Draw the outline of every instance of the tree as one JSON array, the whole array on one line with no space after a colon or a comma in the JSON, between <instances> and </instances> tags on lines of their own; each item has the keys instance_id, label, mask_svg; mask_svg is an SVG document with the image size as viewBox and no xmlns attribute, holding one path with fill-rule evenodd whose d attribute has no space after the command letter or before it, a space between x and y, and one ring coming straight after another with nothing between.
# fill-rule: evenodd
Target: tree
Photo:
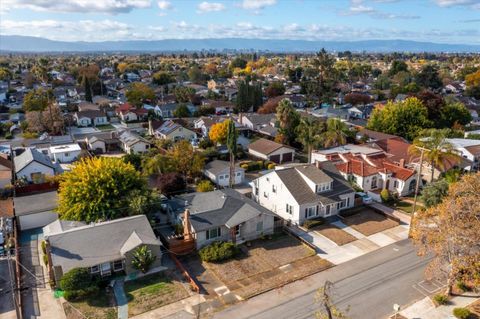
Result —
<instances>
[{"instance_id":1,"label":"tree","mask_svg":"<svg viewBox=\"0 0 480 319\"><path fill-rule=\"evenodd\" d=\"M443 85L442 81L439 76L437 67L431 64L428 64L424 66L423 67L416 77L416 81L418 85L426 88L437 89L442 87Z\"/></svg>"},{"instance_id":2,"label":"tree","mask_svg":"<svg viewBox=\"0 0 480 319\"><path fill-rule=\"evenodd\" d=\"M235 176L235 155L237 152L237 133L234 122L230 120L227 125L227 140L226 138L227 147L229 151L230 167L229 182L229 186L232 188L234 184Z\"/></svg>"},{"instance_id":3,"label":"tree","mask_svg":"<svg viewBox=\"0 0 480 319\"><path fill-rule=\"evenodd\" d=\"M463 103L459 102L449 101L440 111L440 127L445 127L447 128L454 127L455 124L464 126L468 124L472 121L472 117L470 112Z\"/></svg>"},{"instance_id":4,"label":"tree","mask_svg":"<svg viewBox=\"0 0 480 319\"><path fill-rule=\"evenodd\" d=\"M248 112L252 108L255 112L259 106L263 104L263 95L261 85L260 83L255 83L252 85L247 81L239 81L237 84L238 91L236 101L236 111L241 113L244 112Z\"/></svg>"},{"instance_id":5,"label":"tree","mask_svg":"<svg viewBox=\"0 0 480 319\"><path fill-rule=\"evenodd\" d=\"M158 190L163 194L168 196L174 194L181 192L185 190L185 180L181 174L173 172L169 172L167 173L163 173L159 175L156 182Z\"/></svg>"},{"instance_id":6,"label":"tree","mask_svg":"<svg viewBox=\"0 0 480 319\"><path fill-rule=\"evenodd\" d=\"M188 76L190 81L194 83L201 83L203 79L203 76L201 71L197 65L193 65L188 71Z\"/></svg>"},{"instance_id":7,"label":"tree","mask_svg":"<svg viewBox=\"0 0 480 319\"><path fill-rule=\"evenodd\" d=\"M185 103L180 103L176 108L173 113L174 116L178 118L182 118L189 117L190 115L190 111Z\"/></svg>"},{"instance_id":8,"label":"tree","mask_svg":"<svg viewBox=\"0 0 480 319\"><path fill-rule=\"evenodd\" d=\"M320 141L320 135L325 129L320 121L319 121L310 117L301 117L299 124L296 129L297 137L297 141L301 143L308 154L308 163L311 163L311 154L313 149Z\"/></svg>"},{"instance_id":9,"label":"tree","mask_svg":"<svg viewBox=\"0 0 480 319\"><path fill-rule=\"evenodd\" d=\"M445 100L440 94L436 94L429 90L423 90L415 95L423 104L427 108L428 114L428 118L435 123L440 124L441 109L445 106Z\"/></svg>"},{"instance_id":10,"label":"tree","mask_svg":"<svg viewBox=\"0 0 480 319\"><path fill-rule=\"evenodd\" d=\"M326 125L326 130L320 136L323 146L327 148L335 146L343 145L347 143L347 138L349 134L349 130L345 123L338 119L334 118L328 118Z\"/></svg>"},{"instance_id":11,"label":"tree","mask_svg":"<svg viewBox=\"0 0 480 319\"><path fill-rule=\"evenodd\" d=\"M389 70L389 76L393 76L400 72L408 72L408 68L407 64L403 61L399 60L394 60L391 65L390 69Z\"/></svg>"},{"instance_id":12,"label":"tree","mask_svg":"<svg viewBox=\"0 0 480 319\"><path fill-rule=\"evenodd\" d=\"M32 111L43 111L47 108L49 104L54 98L53 92L50 90L46 90L42 88L32 90L25 95L23 103L23 109L25 112Z\"/></svg>"},{"instance_id":13,"label":"tree","mask_svg":"<svg viewBox=\"0 0 480 319\"><path fill-rule=\"evenodd\" d=\"M313 61L313 65L318 71L317 81L316 85L315 94L320 102L327 103L331 103L333 96L333 89L336 83L336 71L334 67L335 62L335 58L323 49L317 53Z\"/></svg>"},{"instance_id":14,"label":"tree","mask_svg":"<svg viewBox=\"0 0 480 319\"><path fill-rule=\"evenodd\" d=\"M475 285L480 285L480 231L480 218L480 207L478 203L480 199L480 173L464 175L460 181L451 185L447 195L440 204L423 211L418 212L412 224L412 238L418 247L418 251L420 255L434 254L434 258L427 268L427 277L441 277L447 274L447 294L451 293L453 284L457 281L471 282Z\"/></svg>"},{"instance_id":15,"label":"tree","mask_svg":"<svg viewBox=\"0 0 480 319\"><path fill-rule=\"evenodd\" d=\"M405 100L406 101L395 102L389 101L383 109L374 109L366 127L372 130L395 135L403 137L409 140L413 140L422 129L429 128L434 124L428 119L428 111L421 101L416 98L412 97Z\"/></svg>"},{"instance_id":16,"label":"tree","mask_svg":"<svg viewBox=\"0 0 480 319\"><path fill-rule=\"evenodd\" d=\"M209 132L209 139L215 143L218 144L225 144L227 140L228 125L232 121L229 119L226 120L212 125L212 126Z\"/></svg>"},{"instance_id":17,"label":"tree","mask_svg":"<svg viewBox=\"0 0 480 319\"><path fill-rule=\"evenodd\" d=\"M177 102L180 103L186 103L190 101L193 95L195 95L195 89L194 89L190 87L185 87L181 86L179 87L175 87L173 91L173 93Z\"/></svg>"},{"instance_id":18,"label":"tree","mask_svg":"<svg viewBox=\"0 0 480 319\"><path fill-rule=\"evenodd\" d=\"M26 116L26 121L28 124L28 131L37 133L46 132L53 134L58 134L62 132L64 124L64 118L62 112L57 104L49 104L47 109L43 111L27 111Z\"/></svg>"},{"instance_id":19,"label":"tree","mask_svg":"<svg viewBox=\"0 0 480 319\"><path fill-rule=\"evenodd\" d=\"M154 84L161 85L166 85L175 81L173 77L167 72L161 71L157 72L152 76L152 81Z\"/></svg>"},{"instance_id":20,"label":"tree","mask_svg":"<svg viewBox=\"0 0 480 319\"><path fill-rule=\"evenodd\" d=\"M426 208L430 208L436 206L441 203L442 199L448 194L448 190L449 186L447 182L444 179L427 184L423 189L422 192L422 198Z\"/></svg>"},{"instance_id":21,"label":"tree","mask_svg":"<svg viewBox=\"0 0 480 319\"><path fill-rule=\"evenodd\" d=\"M130 86L126 93L126 97L128 102L137 107L141 107L144 101L147 100L153 101L155 98L155 92L147 85L143 83L139 82L135 82L130 85Z\"/></svg>"},{"instance_id":22,"label":"tree","mask_svg":"<svg viewBox=\"0 0 480 319\"><path fill-rule=\"evenodd\" d=\"M467 75L465 76L465 80L467 88L466 93L468 95L477 98L475 99L480 99L480 69L475 72Z\"/></svg>"},{"instance_id":23,"label":"tree","mask_svg":"<svg viewBox=\"0 0 480 319\"><path fill-rule=\"evenodd\" d=\"M89 79L87 77L84 81L85 96L85 100L89 102L92 102L93 100L91 87L89 83Z\"/></svg>"},{"instance_id":24,"label":"tree","mask_svg":"<svg viewBox=\"0 0 480 319\"><path fill-rule=\"evenodd\" d=\"M296 137L296 129L299 123L299 114L294 108L291 103L289 99L284 99L280 101L278 106L276 115L279 126L278 132L284 139L284 143L290 144L294 142Z\"/></svg>"},{"instance_id":25,"label":"tree","mask_svg":"<svg viewBox=\"0 0 480 319\"><path fill-rule=\"evenodd\" d=\"M349 104L356 105L360 104L364 105L367 104L371 102L371 99L369 95L358 93L350 93L346 95L344 99L346 103L351 103Z\"/></svg>"},{"instance_id":26,"label":"tree","mask_svg":"<svg viewBox=\"0 0 480 319\"><path fill-rule=\"evenodd\" d=\"M125 163L128 163L132 165L137 170L141 170L142 166L142 155L133 153L128 153L123 156L122 159Z\"/></svg>"},{"instance_id":27,"label":"tree","mask_svg":"<svg viewBox=\"0 0 480 319\"><path fill-rule=\"evenodd\" d=\"M269 85L265 90L265 95L269 98L270 98L282 95L285 93L285 88L282 82L273 82L269 84Z\"/></svg>"},{"instance_id":28,"label":"tree","mask_svg":"<svg viewBox=\"0 0 480 319\"><path fill-rule=\"evenodd\" d=\"M146 181L133 166L117 158L112 158L100 157L98 158L86 158L76 163L71 170L63 174L60 182L59 193L59 203L57 211L62 219L88 222L95 222L99 220L109 220L132 215L130 204L132 200L132 192L138 196L146 196L150 195Z\"/></svg>"},{"instance_id":29,"label":"tree","mask_svg":"<svg viewBox=\"0 0 480 319\"><path fill-rule=\"evenodd\" d=\"M183 176L185 180L189 177L192 177L202 171L204 164L204 159L200 153L194 151L193 147L188 141L182 140L174 144L172 148L168 150L166 155L170 158L172 165L174 171L179 173Z\"/></svg>"},{"instance_id":30,"label":"tree","mask_svg":"<svg viewBox=\"0 0 480 319\"><path fill-rule=\"evenodd\" d=\"M409 151L412 155L419 155L422 148L424 151L424 158L431 164L431 180L433 182L435 166L443 170L447 162L453 163L457 163L460 161L460 157L451 144L446 140L448 132L448 129L430 129L428 130L424 130L420 133L419 137L414 140L413 145L410 146Z\"/></svg>"},{"instance_id":31,"label":"tree","mask_svg":"<svg viewBox=\"0 0 480 319\"><path fill-rule=\"evenodd\" d=\"M209 192L214 190L214 185L210 182L212 181L206 180L201 180L197 185L197 192Z\"/></svg>"},{"instance_id":32,"label":"tree","mask_svg":"<svg viewBox=\"0 0 480 319\"><path fill-rule=\"evenodd\" d=\"M323 310L315 313L315 318L320 319L347 319L346 315L341 312L334 304L331 297L331 290L333 285L330 281L326 281L323 287L317 290L316 297L316 301L322 305Z\"/></svg>"},{"instance_id":33,"label":"tree","mask_svg":"<svg viewBox=\"0 0 480 319\"><path fill-rule=\"evenodd\" d=\"M244 69L246 67L247 63L248 62L244 59L239 57L237 57L233 59L230 64L230 68L233 69L237 68Z\"/></svg>"},{"instance_id":34,"label":"tree","mask_svg":"<svg viewBox=\"0 0 480 319\"><path fill-rule=\"evenodd\" d=\"M143 273L147 273L151 266L155 261L156 260L156 256L152 254L152 252L148 247L147 245L143 245L136 248L133 253L132 261L132 265L135 269L139 270Z\"/></svg>"}]
</instances>

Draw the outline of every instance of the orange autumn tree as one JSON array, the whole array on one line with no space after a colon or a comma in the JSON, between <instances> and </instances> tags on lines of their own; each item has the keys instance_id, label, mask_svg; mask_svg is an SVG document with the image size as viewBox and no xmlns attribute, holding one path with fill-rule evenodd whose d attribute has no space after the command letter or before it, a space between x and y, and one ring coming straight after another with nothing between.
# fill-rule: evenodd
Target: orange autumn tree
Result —
<instances>
[{"instance_id":1,"label":"orange autumn tree","mask_svg":"<svg viewBox=\"0 0 480 319\"><path fill-rule=\"evenodd\" d=\"M225 144L227 139L227 137L228 127L231 120L229 119L222 122L214 124L211 128L209 132L209 136L210 140L217 144Z\"/></svg>"},{"instance_id":2,"label":"orange autumn tree","mask_svg":"<svg viewBox=\"0 0 480 319\"><path fill-rule=\"evenodd\" d=\"M440 204L424 211L418 211L413 221L412 228L412 237L418 248L420 255L434 254L434 258L426 270L427 277L437 277L447 276L447 294L450 294L456 281L461 281L475 285L480 285L480 204L480 173L466 175L459 181L451 185L448 194Z\"/></svg>"}]
</instances>

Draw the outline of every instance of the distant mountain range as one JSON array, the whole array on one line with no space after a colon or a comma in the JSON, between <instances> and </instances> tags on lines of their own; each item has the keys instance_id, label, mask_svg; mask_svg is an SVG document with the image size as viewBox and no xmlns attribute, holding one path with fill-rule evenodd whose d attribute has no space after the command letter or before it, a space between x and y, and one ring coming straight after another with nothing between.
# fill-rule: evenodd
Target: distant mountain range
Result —
<instances>
[{"instance_id":1,"label":"distant mountain range","mask_svg":"<svg viewBox=\"0 0 480 319\"><path fill-rule=\"evenodd\" d=\"M229 50L248 51L293 52L313 52L324 48L329 51L376 52L469 52L476 53L480 52L480 45L449 44L411 41L407 40L373 40L351 41L318 41L296 40L253 39L237 38L199 39L174 39L147 41L142 40L122 41L87 42L81 41L77 42L57 41L38 37L20 36L0 35L0 51L17 52L168 52L209 50L218 51Z\"/></svg>"}]
</instances>

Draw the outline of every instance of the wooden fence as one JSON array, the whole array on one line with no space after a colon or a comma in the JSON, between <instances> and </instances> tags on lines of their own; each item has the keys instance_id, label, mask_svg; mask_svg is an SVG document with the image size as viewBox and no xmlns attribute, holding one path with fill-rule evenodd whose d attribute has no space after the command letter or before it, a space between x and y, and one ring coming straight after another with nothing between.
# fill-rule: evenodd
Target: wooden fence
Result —
<instances>
[{"instance_id":1,"label":"wooden fence","mask_svg":"<svg viewBox=\"0 0 480 319\"><path fill-rule=\"evenodd\" d=\"M200 287L197 283L196 281L189 273L175 255L176 254L170 253L170 256L184 277L189 283L193 291L200 293Z\"/></svg>"}]
</instances>

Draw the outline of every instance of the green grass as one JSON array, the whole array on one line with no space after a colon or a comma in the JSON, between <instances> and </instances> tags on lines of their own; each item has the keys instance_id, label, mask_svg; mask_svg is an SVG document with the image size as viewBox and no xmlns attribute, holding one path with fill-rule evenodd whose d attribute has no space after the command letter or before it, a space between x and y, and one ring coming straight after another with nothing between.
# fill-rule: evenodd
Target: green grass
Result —
<instances>
[{"instance_id":1,"label":"green grass","mask_svg":"<svg viewBox=\"0 0 480 319\"><path fill-rule=\"evenodd\" d=\"M172 290L169 284L171 279L161 275L155 274L140 278L135 280L129 281L125 283L125 291L128 293L134 293L140 295L140 296L148 294L152 294L167 293Z\"/></svg>"},{"instance_id":2,"label":"green grass","mask_svg":"<svg viewBox=\"0 0 480 319\"><path fill-rule=\"evenodd\" d=\"M113 319L117 318L117 314L116 307L113 303L113 295L109 294L102 290L99 291L99 292L93 295L88 296L83 300L70 303L76 308L84 315L88 318Z\"/></svg>"},{"instance_id":3,"label":"green grass","mask_svg":"<svg viewBox=\"0 0 480 319\"><path fill-rule=\"evenodd\" d=\"M392 208L401 210L409 214L412 214L413 212L413 204L408 202L403 201L399 201L396 205L397 206L391 206ZM418 213L418 210L422 209L422 205L418 203L417 204L416 209Z\"/></svg>"},{"instance_id":4,"label":"green grass","mask_svg":"<svg viewBox=\"0 0 480 319\"><path fill-rule=\"evenodd\" d=\"M107 125L100 125L96 126L96 128L102 131L110 130L114 130L116 128L110 124L105 124Z\"/></svg>"}]
</instances>

